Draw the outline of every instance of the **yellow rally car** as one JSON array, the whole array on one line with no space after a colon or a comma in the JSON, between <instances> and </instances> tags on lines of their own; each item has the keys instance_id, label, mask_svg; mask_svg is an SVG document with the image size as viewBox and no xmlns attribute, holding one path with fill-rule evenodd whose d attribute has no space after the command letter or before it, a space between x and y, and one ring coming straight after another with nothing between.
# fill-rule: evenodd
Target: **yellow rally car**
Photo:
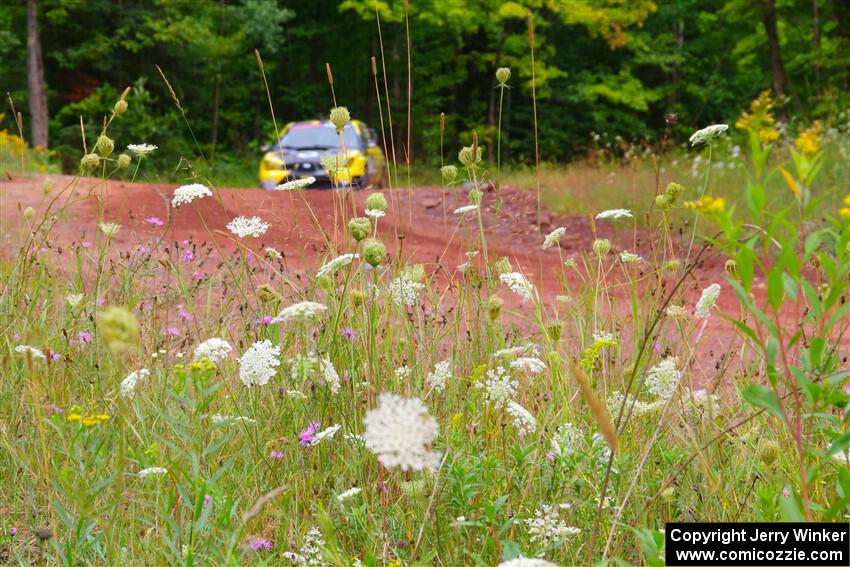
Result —
<instances>
[{"instance_id":1,"label":"yellow rally car","mask_svg":"<svg viewBox=\"0 0 850 567\"><path fill-rule=\"evenodd\" d=\"M377 134L360 121L352 120L344 129L341 137L332 122L325 120L288 123L283 130L277 143L262 148L265 153L260 163L258 175L260 186L265 189L272 189L279 184L291 180L313 177L317 180L311 187L329 186L363 188L371 186L379 188L383 185L386 161L383 153L377 142ZM336 156L343 153L347 158L347 164L328 172L322 164L322 158L326 156Z\"/></svg>"}]
</instances>

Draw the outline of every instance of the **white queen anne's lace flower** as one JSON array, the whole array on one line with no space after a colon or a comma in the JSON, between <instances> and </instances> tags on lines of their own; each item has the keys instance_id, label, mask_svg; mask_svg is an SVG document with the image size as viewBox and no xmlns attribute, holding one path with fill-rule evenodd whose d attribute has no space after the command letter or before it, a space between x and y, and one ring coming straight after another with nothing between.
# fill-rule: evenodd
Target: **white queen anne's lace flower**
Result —
<instances>
[{"instance_id":1,"label":"white queen anne's lace flower","mask_svg":"<svg viewBox=\"0 0 850 567\"><path fill-rule=\"evenodd\" d=\"M433 371L428 374L426 378L427 383L437 392L443 392L445 389L448 382L452 377L452 372L451 361L447 360L436 363Z\"/></svg>"},{"instance_id":2,"label":"white queen anne's lace flower","mask_svg":"<svg viewBox=\"0 0 850 567\"><path fill-rule=\"evenodd\" d=\"M213 424L222 424L245 423L256 424L256 420L245 416L213 414L210 419Z\"/></svg>"},{"instance_id":3,"label":"white queen anne's lace flower","mask_svg":"<svg viewBox=\"0 0 850 567\"><path fill-rule=\"evenodd\" d=\"M231 346L226 340L216 337L212 337L199 344L195 349L193 357L195 361L206 358L215 364L228 357L233 350Z\"/></svg>"},{"instance_id":4,"label":"white queen anne's lace flower","mask_svg":"<svg viewBox=\"0 0 850 567\"><path fill-rule=\"evenodd\" d=\"M718 298L722 287L719 284L715 283L704 289L695 307L695 317L702 319L709 317L711 309L715 307Z\"/></svg>"},{"instance_id":5,"label":"white queen anne's lace flower","mask_svg":"<svg viewBox=\"0 0 850 567\"><path fill-rule=\"evenodd\" d=\"M537 374L545 371L546 367L545 363L537 357L520 357L509 364L512 369L531 374Z\"/></svg>"},{"instance_id":6,"label":"white queen anne's lace flower","mask_svg":"<svg viewBox=\"0 0 850 567\"><path fill-rule=\"evenodd\" d=\"M137 371L132 372L123 379L120 385L120 395L125 398L130 397L134 392L136 385L140 382L148 378L150 374L149 370L144 368Z\"/></svg>"},{"instance_id":7,"label":"white queen anne's lace flower","mask_svg":"<svg viewBox=\"0 0 850 567\"><path fill-rule=\"evenodd\" d=\"M525 300L531 300L533 287L523 274L518 272L508 272L500 275L500 281L515 293L517 294Z\"/></svg>"},{"instance_id":8,"label":"white queen anne's lace flower","mask_svg":"<svg viewBox=\"0 0 850 567\"><path fill-rule=\"evenodd\" d=\"M303 178L286 182L282 184L277 185L273 190L281 191L285 191L302 189L307 187L312 184L316 181L315 177L310 176L310 177Z\"/></svg>"},{"instance_id":9,"label":"white queen anne's lace flower","mask_svg":"<svg viewBox=\"0 0 850 567\"><path fill-rule=\"evenodd\" d=\"M341 381L338 373L328 355L320 360L320 368L322 372L325 383L331 392L336 394L340 389L341 385Z\"/></svg>"},{"instance_id":10,"label":"white queen anne's lace flower","mask_svg":"<svg viewBox=\"0 0 850 567\"><path fill-rule=\"evenodd\" d=\"M569 526L560 518L559 512L559 508L543 503L535 512L534 516L523 521L528 527L528 532L530 537L530 541L545 547L563 540L570 536L580 533L580 529Z\"/></svg>"},{"instance_id":11,"label":"white queen anne's lace flower","mask_svg":"<svg viewBox=\"0 0 850 567\"><path fill-rule=\"evenodd\" d=\"M324 560L321 549L325 544L322 533L319 528L313 527L307 533L302 545L297 553L288 551L283 553L282 557L290 562L294 565L309 567L325 567L327 564Z\"/></svg>"},{"instance_id":12,"label":"white queen anne's lace flower","mask_svg":"<svg viewBox=\"0 0 850 567\"><path fill-rule=\"evenodd\" d=\"M277 368L280 364L280 350L278 346L273 344L268 340L263 340L255 343L243 354L239 361L240 365L240 379L246 386L261 385L265 385L277 372Z\"/></svg>"},{"instance_id":13,"label":"white queen anne's lace flower","mask_svg":"<svg viewBox=\"0 0 850 567\"><path fill-rule=\"evenodd\" d=\"M141 144L131 144L127 146L127 149L134 154L139 157L143 157L148 155L154 151L158 149L158 146L150 144L145 143Z\"/></svg>"},{"instance_id":14,"label":"white queen anne's lace flower","mask_svg":"<svg viewBox=\"0 0 850 567\"><path fill-rule=\"evenodd\" d=\"M611 209L601 212L595 216L597 220L602 220L615 221L627 219L633 217L632 211L627 209Z\"/></svg>"},{"instance_id":15,"label":"white queen anne's lace flower","mask_svg":"<svg viewBox=\"0 0 850 567\"><path fill-rule=\"evenodd\" d=\"M168 473L167 469L163 467L149 467L139 471L138 476L143 479L148 476L157 475L164 475Z\"/></svg>"},{"instance_id":16,"label":"white queen anne's lace flower","mask_svg":"<svg viewBox=\"0 0 850 567\"><path fill-rule=\"evenodd\" d=\"M15 352L21 354L26 355L27 353L31 354L34 359L42 360L42 361L46 360L45 354L40 350L34 347L27 345L19 345L15 347Z\"/></svg>"},{"instance_id":17,"label":"white queen anne's lace flower","mask_svg":"<svg viewBox=\"0 0 850 567\"><path fill-rule=\"evenodd\" d=\"M720 136L728 130L728 124L714 124L699 130L693 134L689 139L691 146L694 146L708 142Z\"/></svg>"},{"instance_id":18,"label":"white queen anne's lace flower","mask_svg":"<svg viewBox=\"0 0 850 567\"><path fill-rule=\"evenodd\" d=\"M676 366L676 360L672 357L668 357L650 369L645 380L645 385L648 391L657 398L667 399L673 395L680 379L680 373Z\"/></svg>"},{"instance_id":19,"label":"white queen anne's lace flower","mask_svg":"<svg viewBox=\"0 0 850 567\"><path fill-rule=\"evenodd\" d=\"M282 310L272 322L278 323L292 321L307 321L316 319L327 311L327 306L320 303L309 301L304 301L289 306Z\"/></svg>"},{"instance_id":20,"label":"white queen anne's lace flower","mask_svg":"<svg viewBox=\"0 0 850 567\"><path fill-rule=\"evenodd\" d=\"M310 446L315 446L317 445L326 439L332 438L339 430L342 426L338 424L327 428L322 431L315 434L313 438L310 442Z\"/></svg>"},{"instance_id":21,"label":"white queen anne's lace flower","mask_svg":"<svg viewBox=\"0 0 850 567\"><path fill-rule=\"evenodd\" d=\"M454 214L459 215L464 215L478 210L480 206L473 204L462 206L454 210Z\"/></svg>"},{"instance_id":22,"label":"white queen anne's lace flower","mask_svg":"<svg viewBox=\"0 0 850 567\"><path fill-rule=\"evenodd\" d=\"M562 236L566 233L566 227L558 227L549 233L545 238L543 243L542 248L545 249L558 245Z\"/></svg>"},{"instance_id":23,"label":"white queen anne's lace flower","mask_svg":"<svg viewBox=\"0 0 850 567\"><path fill-rule=\"evenodd\" d=\"M514 426L517 428L520 437L524 437L532 433L536 430L536 420L532 414L525 408L521 405L514 401L508 402L508 404L506 409L513 419Z\"/></svg>"},{"instance_id":24,"label":"white queen anne's lace flower","mask_svg":"<svg viewBox=\"0 0 850 567\"><path fill-rule=\"evenodd\" d=\"M196 199L212 196L212 193L210 189L202 184L194 183L195 184L184 185L177 188L174 192L172 200L172 206L177 207L190 203Z\"/></svg>"},{"instance_id":25,"label":"white queen anne's lace flower","mask_svg":"<svg viewBox=\"0 0 850 567\"><path fill-rule=\"evenodd\" d=\"M495 409L504 409L513 399L519 387L519 382L509 374L505 367L498 366L488 370L484 382L477 382L477 388L483 389L487 400L492 404Z\"/></svg>"},{"instance_id":26,"label":"white queen anne's lace flower","mask_svg":"<svg viewBox=\"0 0 850 567\"><path fill-rule=\"evenodd\" d=\"M551 439L550 443L551 451L555 455L563 457L568 457L574 454L582 445L584 434L579 428L570 423L566 423L559 426L556 432Z\"/></svg>"},{"instance_id":27,"label":"white queen anne's lace flower","mask_svg":"<svg viewBox=\"0 0 850 567\"><path fill-rule=\"evenodd\" d=\"M348 253L339 256L327 262L318 269L317 273L317 277L321 277L329 275L335 272L341 268L351 264L354 260L359 258L359 254Z\"/></svg>"},{"instance_id":28,"label":"white queen anne's lace flower","mask_svg":"<svg viewBox=\"0 0 850 567\"><path fill-rule=\"evenodd\" d=\"M342 502L351 498L359 494L363 490L358 487L353 487L337 495L337 500Z\"/></svg>"},{"instance_id":29,"label":"white queen anne's lace flower","mask_svg":"<svg viewBox=\"0 0 850 567\"><path fill-rule=\"evenodd\" d=\"M393 280L388 286L388 292L394 304L399 307L405 306L410 307L415 306L418 300L418 294L426 287L422 283L412 281L405 277L400 277Z\"/></svg>"},{"instance_id":30,"label":"white queen anne's lace flower","mask_svg":"<svg viewBox=\"0 0 850 567\"><path fill-rule=\"evenodd\" d=\"M234 234L242 238L249 236L257 238L264 234L269 229L270 225L257 216L250 217L238 216L227 224L227 228Z\"/></svg>"},{"instance_id":31,"label":"white queen anne's lace flower","mask_svg":"<svg viewBox=\"0 0 850 567\"><path fill-rule=\"evenodd\" d=\"M379 405L367 413L364 419L364 435L366 447L375 454L382 465L388 468L400 467L401 471L431 469L436 469L439 464L440 455L432 450L432 446L438 434L439 429L436 420L428 414L427 407L417 398L404 398L392 393L382 393L379 397Z\"/></svg>"},{"instance_id":32,"label":"white queen anne's lace flower","mask_svg":"<svg viewBox=\"0 0 850 567\"><path fill-rule=\"evenodd\" d=\"M496 567L558 567L557 564L538 558L529 558L521 556L501 563Z\"/></svg>"},{"instance_id":33,"label":"white queen anne's lace flower","mask_svg":"<svg viewBox=\"0 0 850 567\"><path fill-rule=\"evenodd\" d=\"M385 211L380 210L376 209L366 209L365 212L366 216L370 217L371 218L376 219L384 217L386 215Z\"/></svg>"},{"instance_id":34,"label":"white queen anne's lace flower","mask_svg":"<svg viewBox=\"0 0 850 567\"><path fill-rule=\"evenodd\" d=\"M627 264L631 264L640 261L641 257L637 254L628 251L624 251L620 253L619 257L622 263Z\"/></svg>"}]
</instances>

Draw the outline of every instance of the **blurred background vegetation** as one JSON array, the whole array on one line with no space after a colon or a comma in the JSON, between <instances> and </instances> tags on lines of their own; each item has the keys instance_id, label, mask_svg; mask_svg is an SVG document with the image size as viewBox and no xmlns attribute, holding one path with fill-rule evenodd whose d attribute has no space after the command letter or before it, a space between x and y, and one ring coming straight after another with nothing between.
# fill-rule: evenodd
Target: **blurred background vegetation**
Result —
<instances>
[{"instance_id":1,"label":"blurred background vegetation","mask_svg":"<svg viewBox=\"0 0 850 567\"><path fill-rule=\"evenodd\" d=\"M770 88L778 100L777 115L792 130L819 118L829 125L850 102L850 2L839 0L412 0L408 14L411 51L412 161L421 171L440 163L439 113L446 112L445 154L452 158L475 130L493 158L499 97L493 70L506 65L513 73L504 101L502 161L520 169L535 160L528 16L532 12L535 34L535 73L541 160L558 164L591 155L627 160L639 148L665 149L681 144L694 129L719 120L732 123L759 92ZM0 85L22 116L22 130L29 144L48 146L53 167L73 172L82 153L80 115L92 144L103 118L124 88L131 85L131 113L109 128L120 145L145 142L160 146L152 157L164 174L203 155L221 183L253 185L259 147L274 137L269 107L253 49L262 54L278 123L324 116L333 104L324 64L332 65L337 102L380 130L378 103L369 58L378 58L380 101L387 121L383 71L384 66L398 157L407 153L408 54L404 0L39 0L12 0L0 5ZM7 141L19 132L10 108L0 122ZM44 83L33 82L34 48L40 47ZM161 67L185 110L185 121L155 66ZM47 123L39 126L39 99L46 103Z\"/></svg>"}]
</instances>

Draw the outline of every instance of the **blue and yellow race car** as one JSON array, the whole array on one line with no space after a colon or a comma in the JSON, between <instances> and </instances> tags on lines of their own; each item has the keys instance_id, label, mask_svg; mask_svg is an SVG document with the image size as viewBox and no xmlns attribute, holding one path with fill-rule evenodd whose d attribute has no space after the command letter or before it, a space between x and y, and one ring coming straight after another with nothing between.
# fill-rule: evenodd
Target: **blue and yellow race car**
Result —
<instances>
[{"instance_id":1,"label":"blue and yellow race car","mask_svg":"<svg viewBox=\"0 0 850 567\"><path fill-rule=\"evenodd\" d=\"M260 163L258 175L260 186L266 189L271 189L284 182L313 176L317 181L311 187L350 187L354 188L381 187L384 181L386 162L383 152L378 144L376 132L360 121L353 120L339 133L328 119L288 123L283 130L277 143L263 148L264 155ZM321 164L323 156L336 156L343 153L348 163L329 172Z\"/></svg>"}]
</instances>

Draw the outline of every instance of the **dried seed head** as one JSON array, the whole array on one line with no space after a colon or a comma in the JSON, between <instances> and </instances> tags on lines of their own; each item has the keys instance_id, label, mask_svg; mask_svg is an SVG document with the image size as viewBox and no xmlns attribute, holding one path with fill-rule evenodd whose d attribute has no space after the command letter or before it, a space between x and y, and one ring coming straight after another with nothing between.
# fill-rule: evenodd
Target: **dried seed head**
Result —
<instances>
[{"instance_id":1,"label":"dried seed head","mask_svg":"<svg viewBox=\"0 0 850 567\"><path fill-rule=\"evenodd\" d=\"M129 166L132 162L132 158L127 154L123 153L118 156L117 162L118 166L124 168Z\"/></svg>"},{"instance_id":2,"label":"dried seed head","mask_svg":"<svg viewBox=\"0 0 850 567\"><path fill-rule=\"evenodd\" d=\"M128 103L122 98L117 101L113 107L113 111L115 115L120 115L127 111L128 107Z\"/></svg>"},{"instance_id":3,"label":"dried seed head","mask_svg":"<svg viewBox=\"0 0 850 567\"><path fill-rule=\"evenodd\" d=\"M511 76L511 72L510 68L506 67L498 68L495 74L497 80L500 86L505 86L509 80Z\"/></svg>"},{"instance_id":4,"label":"dried seed head","mask_svg":"<svg viewBox=\"0 0 850 567\"><path fill-rule=\"evenodd\" d=\"M348 224L349 232L355 240L359 242L368 236L371 229L371 224L368 218L362 217L358 217L350 220Z\"/></svg>"},{"instance_id":5,"label":"dried seed head","mask_svg":"<svg viewBox=\"0 0 850 567\"><path fill-rule=\"evenodd\" d=\"M386 260L386 248L383 242L374 238L370 238L364 242L363 249L363 259L373 267L377 267Z\"/></svg>"},{"instance_id":6,"label":"dried seed head","mask_svg":"<svg viewBox=\"0 0 850 567\"><path fill-rule=\"evenodd\" d=\"M366 209L369 210L385 211L387 208L387 201L383 193L378 192L370 195L366 200Z\"/></svg>"},{"instance_id":7,"label":"dried seed head","mask_svg":"<svg viewBox=\"0 0 850 567\"><path fill-rule=\"evenodd\" d=\"M453 182L457 178L458 170L456 166L452 165L446 165L441 168L441 174L443 178L444 182L449 183Z\"/></svg>"},{"instance_id":8,"label":"dried seed head","mask_svg":"<svg viewBox=\"0 0 850 567\"><path fill-rule=\"evenodd\" d=\"M330 115L330 121L337 127L337 131L341 131L350 121L350 114L348 108L341 106L331 108Z\"/></svg>"},{"instance_id":9,"label":"dried seed head","mask_svg":"<svg viewBox=\"0 0 850 567\"><path fill-rule=\"evenodd\" d=\"M463 166L468 167L479 164L481 160L481 152L479 147L475 147L475 153L473 153L473 146L469 146L461 149L458 155L458 159Z\"/></svg>"},{"instance_id":10,"label":"dried seed head","mask_svg":"<svg viewBox=\"0 0 850 567\"><path fill-rule=\"evenodd\" d=\"M83 172L89 172L93 170L98 167L100 161L100 157L94 153L87 153L82 157L80 162L80 166Z\"/></svg>"},{"instance_id":11,"label":"dried seed head","mask_svg":"<svg viewBox=\"0 0 850 567\"><path fill-rule=\"evenodd\" d=\"M596 239L593 243L592 247L595 254L600 257L605 256L609 252L611 248L611 242L607 239Z\"/></svg>"},{"instance_id":12,"label":"dried seed head","mask_svg":"<svg viewBox=\"0 0 850 567\"><path fill-rule=\"evenodd\" d=\"M105 158L110 156L114 150L114 141L104 134L99 136L95 145L94 149L100 156Z\"/></svg>"}]
</instances>

